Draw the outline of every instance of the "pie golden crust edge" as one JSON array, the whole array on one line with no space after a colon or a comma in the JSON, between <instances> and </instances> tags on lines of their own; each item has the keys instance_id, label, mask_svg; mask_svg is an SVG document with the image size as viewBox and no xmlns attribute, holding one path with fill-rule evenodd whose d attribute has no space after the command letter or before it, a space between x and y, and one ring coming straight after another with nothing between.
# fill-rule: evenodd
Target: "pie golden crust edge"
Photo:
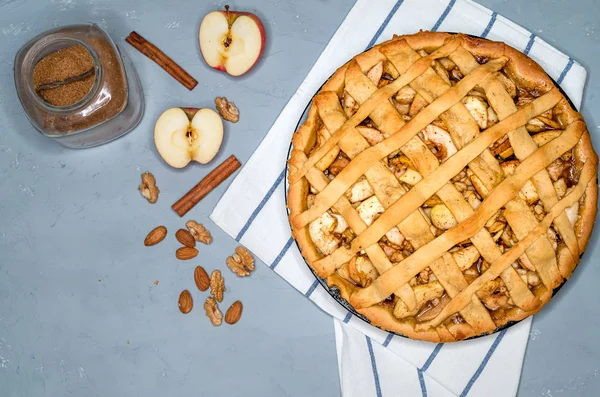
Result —
<instances>
[{"instance_id":1,"label":"pie golden crust edge","mask_svg":"<svg viewBox=\"0 0 600 397\"><path fill-rule=\"evenodd\" d=\"M511 321L518 321L539 311L574 270L588 242L597 212L597 156L582 116L575 111L540 66L524 54L506 44L459 34L423 32L397 37L361 53L337 70L313 99L307 118L292 137L293 148L288 163L288 206L292 234L309 266L376 327L412 338L436 342L452 342L492 332Z\"/></svg>"}]
</instances>

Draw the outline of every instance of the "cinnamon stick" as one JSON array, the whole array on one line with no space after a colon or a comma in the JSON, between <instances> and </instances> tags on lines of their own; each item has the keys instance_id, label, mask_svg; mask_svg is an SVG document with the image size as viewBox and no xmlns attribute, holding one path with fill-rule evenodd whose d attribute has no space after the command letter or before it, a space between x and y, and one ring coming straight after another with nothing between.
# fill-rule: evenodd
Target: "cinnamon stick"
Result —
<instances>
[{"instance_id":1,"label":"cinnamon stick","mask_svg":"<svg viewBox=\"0 0 600 397\"><path fill-rule=\"evenodd\" d=\"M192 90L199 83L179 65L159 49L136 32L132 31L126 39L127 44L128 43L157 64L184 86L190 90Z\"/></svg>"},{"instance_id":2,"label":"cinnamon stick","mask_svg":"<svg viewBox=\"0 0 600 397\"><path fill-rule=\"evenodd\" d=\"M235 156L232 155L212 171L178 201L172 205L172 209L181 217L184 215L209 193L238 169L241 167L241 164Z\"/></svg>"}]
</instances>

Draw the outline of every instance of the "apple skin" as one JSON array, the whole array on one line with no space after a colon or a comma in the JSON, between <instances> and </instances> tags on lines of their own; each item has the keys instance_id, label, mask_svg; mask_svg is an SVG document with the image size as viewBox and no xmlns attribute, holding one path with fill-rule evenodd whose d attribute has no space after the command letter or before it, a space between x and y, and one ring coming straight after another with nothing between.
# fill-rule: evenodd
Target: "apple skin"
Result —
<instances>
[{"instance_id":1,"label":"apple skin","mask_svg":"<svg viewBox=\"0 0 600 397\"><path fill-rule=\"evenodd\" d=\"M266 32L263 24L261 20L254 14L250 12L244 12L240 11L228 10L229 14L234 16L233 21L240 16L246 16L252 19L257 25L261 35L261 48L258 56L256 60L252 66L247 70L249 71L253 69L261 58L265 48L266 40ZM224 72L227 72L224 65L220 65L214 68ZM227 17L227 10L218 10L223 14Z\"/></svg>"},{"instance_id":2,"label":"apple skin","mask_svg":"<svg viewBox=\"0 0 600 397\"><path fill-rule=\"evenodd\" d=\"M185 107L180 107L180 109L182 109L187 116L190 121L192 120L194 116L200 109L201 108Z\"/></svg>"},{"instance_id":3,"label":"apple skin","mask_svg":"<svg viewBox=\"0 0 600 397\"><path fill-rule=\"evenodd\" d=\"M210 67L216 70L227 73L235 77L245 74L254 68L263 55L266 43L266 30L261 20L256 14L249 12L230 10L227 5L225 10L218 10L213 12L221 13L229 23L230 30L236 19L242 16L245 16L251 19L256 25L259 31L261 38L261 46L257 57L253 64L243 73L239 75L229 73L224 64L214 66L207 63ZM206 62L206 57L203 51L201 43L200 46L200 50ZM211 11L207 16L212 13Z\"/></svg>"}]
</instances>

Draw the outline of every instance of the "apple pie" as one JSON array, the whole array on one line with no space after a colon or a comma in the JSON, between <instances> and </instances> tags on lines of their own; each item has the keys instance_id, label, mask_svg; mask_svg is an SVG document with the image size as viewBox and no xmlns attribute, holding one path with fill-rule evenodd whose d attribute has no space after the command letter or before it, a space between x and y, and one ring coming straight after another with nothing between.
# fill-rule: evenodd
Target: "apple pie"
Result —
<instances>
[{"instance_id":1,"label":"apple pie","mask_svg":"<svg viewBox=\"0 0 600 397\"><path fill-rule=\"evenodd\" d=\"M310 267L374 326L416 339L438 342L451 342L485 334L538 312L572 273L588 243L597 209L597 160L585 122L539 65L517 50L505 44L459 34L421 32L413 35L397 36L360 54L337 70L314 97L306 120L293 135L293 146L288 164L288 202L292 233Z\"/></svg>"}]
</instances>

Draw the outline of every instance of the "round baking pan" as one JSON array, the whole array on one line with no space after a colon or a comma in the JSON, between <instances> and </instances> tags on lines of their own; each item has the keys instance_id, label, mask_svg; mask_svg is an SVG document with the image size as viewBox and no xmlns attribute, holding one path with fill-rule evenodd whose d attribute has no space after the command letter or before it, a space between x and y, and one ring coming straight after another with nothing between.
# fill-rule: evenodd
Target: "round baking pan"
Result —
<instances>
[{"instance_id":1,"label":"round baking pan","mask_svg":"<svg viewBox=\"0 0 600 397\"><path fill-rule=\"evenodd\" d=\"M356 311L350 303L342 297L338 288L329 286L326 279L319 277L310 265L306 261L303 256L303 258L307 266L321 285L329 294L335 300L348 311L365 322L371 324L369 319ZM493 332L485 333L465 339L470 340L494 334L511 327L523 320L517 321L510 321L501 326L496 328ZM314 96L309 101L298 122L294 131L297 131L302 124L306 121L311 104ZM286 177L284 182L286 210L289 216L289 210L287 209L288 193L288 183L287 179L288 171L288 164L286 161L285 173L286 171ZM577 110L572 101L560 86L553 78L549 76L555 85L567 100L572 108ZM384 331L401 337L408 338L407 336L399 333L382 329ZM553 297L564 285L567 280L553 290ZM289 159L294 144L290 143L287 159ZM294 238L294 242L300 251L300 249L297 242ZM315 95L321 91L322 86L317 91Z\"/></svg>"}]
</instances>

